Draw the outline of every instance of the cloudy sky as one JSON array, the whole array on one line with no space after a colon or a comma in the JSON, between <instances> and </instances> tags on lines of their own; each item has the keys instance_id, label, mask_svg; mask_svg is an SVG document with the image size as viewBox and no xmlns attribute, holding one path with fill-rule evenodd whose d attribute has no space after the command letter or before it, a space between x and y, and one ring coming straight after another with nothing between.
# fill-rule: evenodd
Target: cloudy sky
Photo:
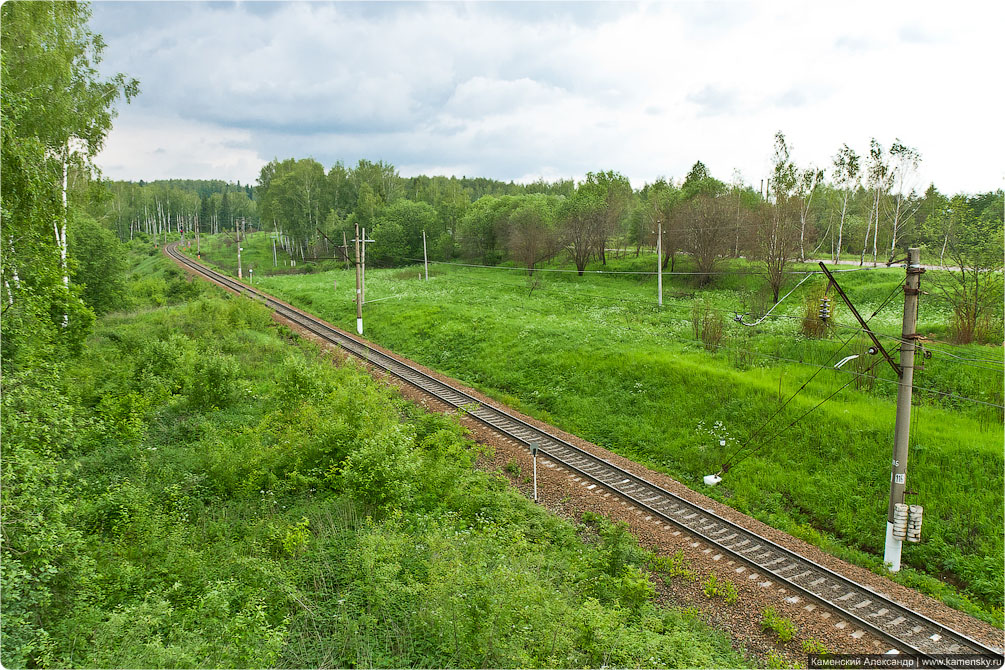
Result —
<instances>
[{"instance_id":1,"label":"cloudy sky","mask_svg":"<svg viewBox=\"0 0 1005 670\"><path fill-rule=\"evenodd\" d=\"M638 186L659 176L681 178L700 159L721 179L730 180L735 169L755 188L768 171L774 132L784 131L798 164L827 167L842 142L865 154L872 136L888 147L896 137L922 152L917 187L933 182L944 192L991 190L1005 185L1001 28L1005 23L1005 2L780 2L538 3L102 2L93 3L92 27L108 42L102 69L139 78L143 93L121 111L97 164L113 179L214 178L254 182L262 165L273 157L313 157L329 168L337 159L353 165L360 158L391 161L403 175L432 174L479 176L518 181L581 176L592 170L618 170Z\"/></svg>"}]
</instances>

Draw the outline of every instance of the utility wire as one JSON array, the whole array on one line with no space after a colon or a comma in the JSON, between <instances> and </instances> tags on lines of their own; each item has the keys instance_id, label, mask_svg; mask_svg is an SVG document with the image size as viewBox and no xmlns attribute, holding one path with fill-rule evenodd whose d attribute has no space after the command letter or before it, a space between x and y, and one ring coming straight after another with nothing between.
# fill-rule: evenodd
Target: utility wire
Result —
<instances>
[{"instance_id":1,"label":"utility wire","mask_svg":"<svg viewBox=\"0 0 1005 670\"><path fill-rule=\"evenodd\" d=\"M583 274L638 275L655 276L659 274L672 276L676 275L685 276L736 275L766 275L766 271L735 271L723 270L704 272L662 271L627 271L605 270L584 270L580 273L578 269L550 268L533 268L534 272L568 273ZM432 264L463 267L527 272L529 268L523 267L497 266L474 264L458 263L443 261L427 261ZM783 274L822 274L821 270L792 270L783 272ZM878 268L871 268L863 267L843 270L834 270L830 272L854 272ZM421 263L426 262L422 259L409 258L405 260Z\"/></svg>"},{"instance_id":2,"label":"utility wire","mask_svg":"<svg viewBox=\"0 0 1005 670\"><path fill-rule=\"evenodd\" d=\"M830 362L857 334L853 333L830 355L823 365L820 366L795 392L762 423L760 427L751 434L743 444L735 449L727 458L721 471L726 472L731 467L730 462L735 456L748 447L755 438L764 431L773 419L784 410L787 405L824 369L828 368Z\"/></svg>"},{"instance_id":3,"label":"utility wire","mask_svg":"<svg viewBox=\"0 0 1005 670\"><path fill-rule=\"evenodd\" d=\"M805 282L814 275L809 274L799 282L784 296L777 302L763 315L756 321L748 324L742 320L742 315L736 319L737 322L744 326L750 327L758 325L771 315L771 312Z\"/></svg>"},{"instance_id":4,"label":"utility wire","mask_svg":"<svg viewBox=\"0 0 1005 670\"><path fill-rule=\"evenodd\" d=\"M790 402L827 366L830 362L858 333L856 332L851 335L829 356L824 365L817 369L765 422L739 447L728 457L722 468L722 472L729 471L731 459L748 447L751 443ZM881 311L900 288L906 280L905 277L876 310L866 320L866 324Z\"/></svg>"},{"instance_id":5,"label":"utility wire","mask_svg":"<svg viewBox=\"0 0 1005 670\"><path fill-rule=\"evenodd\" d=\"M724 345L715 345L718 349L753 355L769 359L812 367L818 370L830 367L827 363L820 365L802 360L767 353L760 351ZM939 390L934 388L911 385L914 390L1005 410L1005 405L1001 405ZM517 307L523 311L535 313L547 317L555 317L557 313L530 307L522 303ZM469 281L521 288L520 284L465 278ZM854 371L842 368L834 371L857 378L867 376L868 373ZM630 302L630 300L592 294L585 294L603 300L619 301L623 303ZM870 377L877 381L897 385L901 384L898 380L881 377ZM846 330L853 330L856 334L861 332L860 328L830 324L831 328L840 328ZM774 317L801 320L803 317L788 317L784 315L773 315ZM550 291L545 288L537 288L536 291ZM684 343L691 343L682 339L677 341ZM728 312L731 310L717 310L716 311ZM900 342L900 338L890 338ZM563 292L550 290L554 292L567 294ZM394 297L406 297L402 294Z\"/></svg>"},{"instance_id":6,"label":"utility wire","mask_svg":"<svg viewBox=\"0 0 1005 670\"><path fill-rule=\"evenodd\" d=\"M734 463L730 467L734 467L748 458L778 437L819 407L857 380L854 378L849 380L835 391L781 429L768 438L762 441L761 444ZM865 374L872 370L876 365L884 359L880 358L873 362L867 370Z\"/></svg>"},{"instance_id":7,"label":"utility wire","mask_svg":"<svg viewBox=\"0 0 1005 670\"><path fill-rule=\"evenodd\" d=\"M689 308L688 304L679 302L672 296L664 298L664 308L653 306L648 298L609 296L579 291L571 292L552 286L541 286L533 289L540 292L567 296L574 299L589 298L630 305L638 305L646 308L650 311L668 312L665 306ZM971 360L1001 363L990 359L967 359L942 350L923 345L925 349L957 359L948 362L977 369L999 372L1002 369L970 364L966 362ZM526 290L525 285L516 282L496 281L463 276L462 281L481 283ZM756 326L767 318L784 319L795 321L802 321L804 317L784 314L771 314L770 310L757 321L751 324L740 322L743 326ZM861 331L861 327L830 322L833 328L857 333ZM737 313L735 309L722 308L707 306L706 309L734 317ZM877 336L902 344L905 340L895 335L876 333ZM814 275L807 275L777 303L772 309L783 301L801 284ZM541 310L530 310L543 314L548 314ZM460 274L452 276L457 279Z\"/></svg>"}]
</instances>

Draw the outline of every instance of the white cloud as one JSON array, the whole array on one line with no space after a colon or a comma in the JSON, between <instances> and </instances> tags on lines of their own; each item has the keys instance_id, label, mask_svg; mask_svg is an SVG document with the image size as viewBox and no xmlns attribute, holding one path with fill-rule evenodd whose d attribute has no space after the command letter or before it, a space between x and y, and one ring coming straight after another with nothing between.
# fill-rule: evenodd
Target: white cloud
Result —
<instances>
[{"instance_id":1,"label":"white cloud","mask_svg":"<svg viewBox=\"0 0 1005 670\"><path fill-rule=\"evenodd\" d=\"M109 26L107 68L139 77L144 93L115 128L100 161L112 177L138 178L137 168L166 175L170 170L209 170L224 156L225 168L245 181L258 175L257 159L311 155L329 166L337 159L383 158L412 173L443 170L502 179L572 176L599 169L618 169L638 183L663 175L681 178L698 158L723 179L737 166L753 184L767 171L774 131L783 130L794 146L796 161L824 165L844 141L863 152L873 135L887 146L897 136L923 153L922 176L948 191L998 188L1002 181L1001 147L1005 140L999 119L1003 95L987 76L999 57L994 27L1005 19L1002 6L980 4L685 2L605 5L441 4L170 4L180 11L162 12L156 3L104 3L96 6L96 30ZM147 148L142 160L128 160L128 142ZM185 159L173 148L183 145L192 153ZM178 132L178 141L157 140Z\"/></svg>"},{"instance_id":2,"label":"white cloud","mask_svg":"<svg viewBox=\"0 0 1005 670\"><path fill-rule=\"evenodd\" d=\"M249 131L229 129L166 115L131 114L131 110L125 110L115 122L115 127L97 161L107 177L151 180L174 178L241 180L244 184L253 181L264 161L252 145Z\"/></svg>"}]
</instances>

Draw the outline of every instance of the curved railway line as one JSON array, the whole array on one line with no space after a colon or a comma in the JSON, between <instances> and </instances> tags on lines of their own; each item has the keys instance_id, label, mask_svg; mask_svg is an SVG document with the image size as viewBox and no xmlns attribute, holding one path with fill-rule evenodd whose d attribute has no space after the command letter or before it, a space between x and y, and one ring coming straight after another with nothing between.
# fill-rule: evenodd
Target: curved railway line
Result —
<instances>
[{"instance_id":1,"label":"curved railway line","mask_svg":"<svg viewBox=\"0 0 1005 670\"><path fill-rule=\"evenodd\" d=\"M838 611L842 617L890 644L895 652L923 657L932 665L939 664L941 655L967 655L1000 656L1002 650L991 648L920 613L895 602L883 594L855 582L780 545L633 474L612 463L493 406L488 405L458 389L370 346L356 337L339 330L263 292L209 268L181 254L174 243L164 248L166 253L179 264L232 291L253 297L297 325L451 406L463 409L468 415L497 432L527 446L536 445L541 455L580 477L606 489L667 524L671 524L717 548L720 552L780 583L802 597Z\"/></svg>"}]
</instances>

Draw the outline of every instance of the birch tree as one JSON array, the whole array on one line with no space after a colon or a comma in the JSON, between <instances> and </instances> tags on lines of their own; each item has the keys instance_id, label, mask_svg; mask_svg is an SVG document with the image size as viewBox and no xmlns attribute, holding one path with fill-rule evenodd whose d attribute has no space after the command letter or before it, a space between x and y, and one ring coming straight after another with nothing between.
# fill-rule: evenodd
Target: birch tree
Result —
<instances>
[{"instance_id":1,"label":"birch tree","mask_svg":"<svg viewBox=\"0 0 1005 670\"><path fill-rule=\"evenodd\" d=\"M812 166L800 172L796 183L796 195L799 205L800 228L799 243L799 256L801 261L806 261L806 256L804 248L807 223L813 199L824 177L824 171Z\"/></svg>"},{"instance_id":2,"label":"birch tree","mask_svg":"<svg viewBox=\"0 0 1005 670\"><path fill-rule=\"evenodd\" d=\"M794 223L795 219L794 194L797 182L797 170L791 159L790 150L783 134L779 131L775 136L770 187L770 206L758 216L759 224L754 229L754 247L756 256L764 263L774 302L778 302L786 266L795 251L797 240Z\"/></svg>"},{"instance_id":3,"label":"birch tree","mask_svg":"<svg viewBox=\"0 0 1005 670\"><path fill-rule=\"evenodd\" d=\"M892 232L889 260L894 260L897 244L903 231L904 223L918 209L920 202L911 202L914 194L914 183L921 158L917 149L907 146L896 139L890 149L890 178L892 185L893 201L891 218Z\"/></svg>"},{"instance_id":4,"label":"birch tree","mask_svg":"<svg viewBox=\"0 0 1005 670\"><path fill-rule=\"evenodd\" d=\"M73 206L68 178L75 166L88 171L110 128L115 114L113 103L121 96L128 100L139 91L137 82L119 73L107 79L99 77L98 66L104 46L102 38L88 29L89 10L86 4L18 2L1 6L3 31L0 35L0 132L2 136L0 197L5 235L12 237L19 257L3 264L4 282L14 290L7 297L4 322L4 361L16 350L17 332L38 338L43 322L56 313L58 325L70 326L72 314L83 309L79 298L71 289L68 273L67 241ZM69 341L80 342L88 321L85 316L74 333L68 333ZM18 271L18 281L12 283L14 266Z\"/></svg>"},{"instance_id":5,"label":"birch tree","mask_svg":"<svg viewBox=\"0 0 1005 670\"><path fill-rule=\"evenodd\" d=\"M874 139L870 139L869 161L867 168L867 185L872 201L859 265L863 265L870 237L870 231L872 231L873 247L873 263L877 263L878 251L878 237L882 198L889 189L890 170L882 146Z\"/></svg>"},{"instance_id":6,"label":"birch tree","mask_svg":"<svg viewBox=\"0 0 1005 670\"><path fill-rule=\"evenodd\" d=\"M843 230L847 215L849 198L852 192L858 187L860 176L860 159L857 153L845 143L832 160L834 168L833 175L835 184L841 192L841 211L838 230L838 241L833 260L838 261L843 248Z\"/></svg>"}]
</instances>

